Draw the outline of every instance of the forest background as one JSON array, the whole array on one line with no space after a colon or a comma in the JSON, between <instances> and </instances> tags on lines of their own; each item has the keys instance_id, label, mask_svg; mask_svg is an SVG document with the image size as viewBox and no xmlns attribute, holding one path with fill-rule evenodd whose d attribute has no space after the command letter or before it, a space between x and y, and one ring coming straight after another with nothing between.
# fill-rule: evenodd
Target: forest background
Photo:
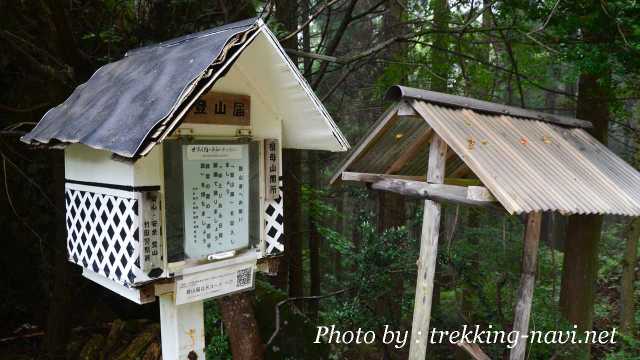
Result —
<instances>
[{"instance_id":1,"label":"forest background","mask_svg":"<svg viewBox=\"0 0 640 360\"><path fill-rule=\"evenodd\" d=\"M85 82L98 67L122 57L126 50L249 17L263 15L352 144L357 142L387 106L382 97L389 85L401 84L581 118L594 122L593 135L631 164L640 167L640 117L638 105L640 65L640 2L623 0L280 0L273 2L246 0L39 0L1 0L0 9L0 154L2 163L0 221L3 234L0 244L0 359L157 359L160 353L157 304L136 306L84 279L66 259L63 190L64 172L61 151L37 151L20 143L19 137L31 128L48 109L64 101L78 84ZM396 330L410 329L422 204L355 185L328 187L328 179L345 154L289 150L285 152L286 253L278 277L259 277L256 290L233 301L255 315L257 328L225 323L224 301L206 303L207 359L230 359L231 355L297 359L405 359L408 351L381 345L313 345L316 325L334 324L341 329L381 329L386 323ZM535 330L583 329L621 329L617 344L574 347L546 345L531 345L528 359L568 358L640 359L638 264L637 253L640 221L632 218L545 214L531 325ZM454 206L445 207L438 261L432 326L451 330L470 323L510 330L522 253L522 219ZM469 357L454 345L444 344L429 347L428 359L464 359ZM500 344L482 347L493 359L506 358L509 349ZM245 354L233 337L241 334L252 340Z\"/></svg>"}]
</instances>

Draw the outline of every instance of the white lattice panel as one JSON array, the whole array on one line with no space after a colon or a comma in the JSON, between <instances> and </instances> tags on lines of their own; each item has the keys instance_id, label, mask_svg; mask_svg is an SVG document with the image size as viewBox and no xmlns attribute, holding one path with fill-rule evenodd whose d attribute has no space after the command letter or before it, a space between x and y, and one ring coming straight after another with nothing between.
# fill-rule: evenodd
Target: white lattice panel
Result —
<instances>
[{"instance_id":1,"label":"white lattice panel","mask_svg":"<svg viewBox=\"0 0 640 360\"><path fill-rule=\"evenodd\" d=\"M284 252L284 229L283 225L284 223L283 218L284 214L283 207L283 198L281 190L280 192L280 196L272 201L267 202L267 205L265 209L265 255L270 256L277 255Z\"/></svg>"},{"instance_id":2,"label":"white lattice panel","mask_svg":"<svg viewBox=\"0 0 640 360\"><path fill-rule=\"evenodd\" d=\"M149 276L143 272L143 261L141 257L145 250L141 241L144 224L141 213L142 195L138 192L130 192L98 187L91 187L67 183L65 191L66 207L67 247L70 261L79 265L86 269L103 276L124 286L131 286L141 282L150 280ZM162 270L155 268L152 277L156 277L162 274Z\"/></svg>"}]
</instances>

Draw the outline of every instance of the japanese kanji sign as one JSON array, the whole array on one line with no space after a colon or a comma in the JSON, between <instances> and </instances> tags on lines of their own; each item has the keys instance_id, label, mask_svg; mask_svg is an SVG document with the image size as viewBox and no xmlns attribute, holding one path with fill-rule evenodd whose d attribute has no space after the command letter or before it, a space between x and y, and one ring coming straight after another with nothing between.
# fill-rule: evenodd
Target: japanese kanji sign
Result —
<instances>
[{"instance_id":1,"label":"japanese kanji sign","mask_svg":"<svg viewBox=\"0 0 640 360\"><path fill-rule=\"evenodd\" d=\"M143 267L144 272L147 273L156 268L161 269L163 265L162 231L161 224L161 220L160 197L157 191L143 193L144 199L143 203L142 222L142 239L143 243L142 252L144 266Z\"/></svg>"},{"instance_id":2,"label":"japanese kanji sign","mask_svg":"<svg viewBox=\"0 0 640 360\"><path fill-rule=\"evenodd\" d=\"M209 92L200 97L195 103L185 119L185 122L190 123L215 124L229 125L250 126L250 96L215 92Z\"/></svg>"},{"instance_id":3,"label":"japanese kanji sign","mask_svg":"<svg viewBox=\"0 0 640 360\"><path fill-rule=\"evenodd\" d=\"M185 252L189 258L200 258L212 254L247 247L249 239L248 235L249 167L249 144L217 144L215 145L187 145L183 147L185 226Z\"/></svg>"},{"instance_id":4,"label":"japanese kanji sign","mask_svg":"<svg viewBox=\"0 0 640 360\"><path fill-rule=\"evenodd\" d=\"M279 143L277 139L264 139L265 149L265 165L266 197L267 200L273 200L279 197L279 176L280 172L279 149Z\"/></svg>"}]
</instances>

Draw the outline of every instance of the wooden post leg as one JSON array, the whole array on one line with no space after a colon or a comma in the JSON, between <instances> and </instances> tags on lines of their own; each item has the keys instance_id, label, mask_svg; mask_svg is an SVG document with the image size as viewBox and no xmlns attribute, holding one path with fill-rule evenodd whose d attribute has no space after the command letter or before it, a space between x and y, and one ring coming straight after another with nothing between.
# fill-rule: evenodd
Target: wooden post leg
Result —
<instances>
[{"instance_id":1,"label":"wooden post leg","mask_svg":"<svg viewBox=\"0 0 640 360\"><path fill-rule=\"evenodd\" d=\"M528 334L530 316L532 304L533 293L537 263L537 256L539 244L542 214L541 212L536 212L528 214L524 238L524 248L523 252L521 276L517 297L517 302L515 312L513 330L519 332L520 336ZM525 358L527 338L520 338L510 353L509 360L521 360Z\"/></svg>"},{"instance_id":2,"label":"wooden post leg","mask_svg":"<svg viewBox=\"0 0 640 360\"><path fill-rule=\"evenodd\" d=\"M426 355L434 282L441 212L441 204L431 200L425 200L419 257L418 264L418 275L417 279L409 358L411 360L424 360ZM427 181L431 183L443 183L447 149L446 143L436 135L433 139L430 147L427 174Z\"/></svg>"},{"instance_id":3,"label":"wooden post leg","mask_svg":"<svg viewBox=\"0 0 640 360\"><path fill-rule=\"evenodd\" d=\"M167 293L159 296L160 309L161 331L162 355L164 360L204 360L205 339L204 326L204 313L202 301L180 305L175 305L175 300L174 293Z\"/></svg>"}]
</instances>

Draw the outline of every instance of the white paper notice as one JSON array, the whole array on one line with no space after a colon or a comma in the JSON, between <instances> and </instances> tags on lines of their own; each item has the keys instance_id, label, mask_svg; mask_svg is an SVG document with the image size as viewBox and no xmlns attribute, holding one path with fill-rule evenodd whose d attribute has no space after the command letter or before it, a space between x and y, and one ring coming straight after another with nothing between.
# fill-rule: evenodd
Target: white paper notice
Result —
<instances>
[{"instance_id":1,"label":"white paper notice","mask_svg":"<svg viewBox=\"0 0 640 360\"><path fill-rule=\"evenodd\" d=\"M254 285L256 266L255 262L250 262L202 272L189 275L185 275L182 279L176 282L176 304L179 305L219 297L231 293L253 289Z\"/></svg>"}]
</instances>

